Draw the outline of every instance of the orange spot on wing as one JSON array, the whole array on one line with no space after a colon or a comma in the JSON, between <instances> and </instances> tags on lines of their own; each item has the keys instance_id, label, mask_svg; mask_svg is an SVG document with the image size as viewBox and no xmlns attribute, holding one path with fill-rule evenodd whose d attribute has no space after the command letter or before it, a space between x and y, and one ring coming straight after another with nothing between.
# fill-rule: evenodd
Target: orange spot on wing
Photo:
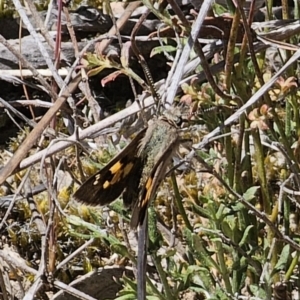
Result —
<instances>
[{"instance_id":1,"label":"orange spot on wing","mask_svg":"<svg viewBox=\"0 0 300 300\"><path fill-rule=\"evenodd\" d=\"M105 183L103 185L103 189L106 189L110 186L110 182L109 181L105 181Z\"/></svg>"},{"instance_id":2,"label":"orange spot on wing","mask_svg":"<svg viewBox=\"0 0 300 300\"><path fill-rule=\"evenodd\" d=\"M115 174L112 179L110 183L112 185L116 183L120 180L122 173L122 171L116 173Z\"/></svg>"},{"instance_id":3,"label":"orange spot on wing","mask_svg":"<svg viewBox=\"0 0 300 300\"><path fill-rule=\"evenodd\" d=\"M145 186L146 192L144 199L142 199L141 206L141 207L145 207L148 203L150 199L152 190L152 186L153 180L152 178L148 178L148 179Z\"/></svg>"},{"instance_id":4,"label":"orange spot on wing","mask_svg":"<svg viewBox=\"0 0 300 300\"><path fill-rule=\"evenodd\" d=\"M113 165L109 170L110 170L112 174L114 174L120 171L122 167L123 164L119 161Z\"/></svg>"}]
</instances>

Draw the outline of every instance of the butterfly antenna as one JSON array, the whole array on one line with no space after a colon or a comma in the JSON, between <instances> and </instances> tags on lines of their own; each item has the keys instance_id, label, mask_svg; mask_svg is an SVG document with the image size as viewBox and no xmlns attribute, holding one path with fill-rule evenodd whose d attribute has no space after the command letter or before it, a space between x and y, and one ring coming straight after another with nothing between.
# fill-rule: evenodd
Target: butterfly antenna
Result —
<instances>
[{"instance_id":1,"label":"butterfly antenna","mask_svg":"<svg viewBox=\"0 0 300 300\"><path fill-rule=\"evenodd\" d=\"M156 105L157 109L157 114L160 112L161 98L155 86L153 78L148 65L145 59L139 50L137 46L135 41L135 37L138 31L150 12L149 8L140 18L134 27L132 31L131 38L131 43L132 49L138 59L139 62L142 68L149 88Z\"/></svg>"}]
</instances>

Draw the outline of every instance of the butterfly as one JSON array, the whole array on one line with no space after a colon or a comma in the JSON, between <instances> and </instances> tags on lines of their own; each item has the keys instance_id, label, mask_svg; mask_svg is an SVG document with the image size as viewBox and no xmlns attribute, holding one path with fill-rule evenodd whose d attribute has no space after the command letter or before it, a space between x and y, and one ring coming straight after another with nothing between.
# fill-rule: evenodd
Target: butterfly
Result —
<instances>
[{"instance_id":1,"label":"butterfly","mask_svg":"<svg viewBox=\"0 0 300 300\"><path fill-rule=\"evenodd\" d=\"M101 206L109 204L123 194L123 202L126 207L131 207L132 211L131 222L131 228L135 229L143 224L149 204L154 197L159 186L165 175L167 167L171 159L179 144L179 137L178 130L183 121L181 114L181 109L177 107L166 111L146 128L140 131L132 141L115 157L103 168L84 182L72 197L79 202L95 206L99 205Z\"/></svg>"}]
</instances>

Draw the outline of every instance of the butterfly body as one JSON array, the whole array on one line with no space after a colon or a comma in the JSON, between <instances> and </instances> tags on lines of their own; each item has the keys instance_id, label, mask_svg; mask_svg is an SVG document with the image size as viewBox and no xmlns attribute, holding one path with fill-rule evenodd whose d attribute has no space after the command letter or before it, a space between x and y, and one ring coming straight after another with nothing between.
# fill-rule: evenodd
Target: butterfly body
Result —
<instances>
[{"instance_id":1,"label":"butterfly body","mask_svg":"<svg viewBox=\"0 0 300 300\"><path fill-rule=\"evenodd\" d=\"M178 142L178 135L177 130L174 126L163 120L157 120L156 122L149 126L139 148L138 157L142 159L143 165L139 186L139 196L134 203L131 221L131 227L134 228L143 223L149 203L155 195L157 189L165 175L166 169L174 151L176 150Z\"/></svg>"},{"instance_id":2,"label":"butterfly body","mask_svg":"<svg viewBox=\"0 0 300 300\"><path fill-rule=\"evenodd\" d=\"M83 183L81 187L75 192L74 196L75 200L91 205L105 205L111 203L123 193L123 201L126 206L130 206L132 209L131 228L135 228L143 223L149 203L155 195L158 187L165 175L166 169L174 151L176 150L178 143L178 135L176 123L179 116L175 114L168 115L166 114L153 122L147 128L140 131L127 147L126 147L102 169Z\"/></svg>"}]
</instances>

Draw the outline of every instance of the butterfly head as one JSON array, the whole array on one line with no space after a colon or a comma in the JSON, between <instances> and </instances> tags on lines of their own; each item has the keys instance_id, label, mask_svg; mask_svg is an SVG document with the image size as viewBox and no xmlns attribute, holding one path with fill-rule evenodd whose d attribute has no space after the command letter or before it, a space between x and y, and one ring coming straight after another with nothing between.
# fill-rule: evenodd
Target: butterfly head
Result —
<instances>
[{"instance_id":1,"label":"butterfly head","mask_svg":"<svg viewBox=\"0 0 300 300\"><path fill-rule=\"evenodd\" d=\"M188 122L187 111L188 110L186 105L183 106L181 105L167 110L166 111L165 110L161 118L165 120L175 127L179 128L183 125L181 124Z\"/></svg>"}]
</instances>

